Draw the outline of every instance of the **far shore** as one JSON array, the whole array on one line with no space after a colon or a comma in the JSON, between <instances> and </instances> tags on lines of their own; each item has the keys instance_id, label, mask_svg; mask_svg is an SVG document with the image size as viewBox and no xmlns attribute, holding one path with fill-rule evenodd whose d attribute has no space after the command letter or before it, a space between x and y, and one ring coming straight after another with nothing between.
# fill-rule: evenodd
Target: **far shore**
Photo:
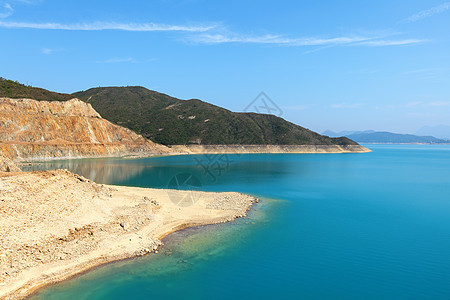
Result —
<instances>
[{"instance_id":1,"label":"far shore","mask_svg":"<svg viewBox=\"0 0 450 300\"><path fill-rule=\"evenodd\" d=\"M22 164L49 161L58 160L85 159L119 158L122 159L131 159L151 157L162 157L188 155L217 154L328 154L351 153L368 153L372 150L360 145L270 145L172 145L167 148L171 150L166 153L138 152L134 153L128 152L121 155L116 154L110 155L97 155L75 154L70 152L66 153L58 151L58 155L48 155L44 156L38 155L13 155L8 157L18 164Z\"/></svg>"}]
</instances>

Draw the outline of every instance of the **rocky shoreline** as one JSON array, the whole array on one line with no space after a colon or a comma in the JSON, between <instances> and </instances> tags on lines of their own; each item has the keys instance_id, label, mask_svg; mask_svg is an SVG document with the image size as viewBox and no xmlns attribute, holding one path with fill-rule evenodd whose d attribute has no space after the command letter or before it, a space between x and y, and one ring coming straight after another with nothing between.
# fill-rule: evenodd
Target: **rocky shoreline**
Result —
<instances>
[{"instance_id":1,"label":"rocky shoreline","mask_svg":"<svg viewBox=\"0 0 450 300\"><path fill-rule=\"evenodd\" d=\"M169 146L173 153L186 154L249 154L253 153L276 154L289 153L296 154L331 153L362 153L371 152L371 150L360 145L174 145Z\"/></svg>"},{"instance_id":2,"label":"rocky shoreline","mask_svg":"<svg viewBox=\"0 0 450 300\"><path fill-rule=\"evenodd\" d=\"M54 158L59 159L63 158L102 157L119 157L131 155L155 155L172 152L168 147L154 143L128 129L112 123L104 119L93 109L91 105L75 98L69 101L60 102L56 101L38 101L31 99L15 99L0 97L0 154L5 156L15 161L32 161Z\"/></svg>"},{"instance_id":3,"label":"rocky shoreline","mask_svg":"<svg viewBox=\"0 0 450 300\"><path fill-rule=\"evenodd\" d=\"M84 144L80 143L74 144L49 145L48 143L18 144L12 144L0 143L0 154L6 155L18 163L54 160L98 158L138 158L160 156L189 155L196 154L322 154L327 153L331 154L346 153L363 153L372 152L368 148L358 145L349 145L345 146L335 145L174 145L167 147L168 151L144 150L147 146L144 144L135 144L131 145L121 144Z\"/></svg>"},{"instance_id":4,"label":"rocky shoreline","mask_svg":"<svg viewBox=\"0 0 450 300\"><path fill-rule=\"evenodd\" d=\"M99 185L83 177L64 170L34 172L8 172L0 173L0 299L21 299L47 285L67 279L97 266L153 252L160 246L162 238L175 231L189 227L226 222L245 216L247 212L256 201L253 197L237 193L217 193L165 190Z\"/></svg>"}]
</instances>

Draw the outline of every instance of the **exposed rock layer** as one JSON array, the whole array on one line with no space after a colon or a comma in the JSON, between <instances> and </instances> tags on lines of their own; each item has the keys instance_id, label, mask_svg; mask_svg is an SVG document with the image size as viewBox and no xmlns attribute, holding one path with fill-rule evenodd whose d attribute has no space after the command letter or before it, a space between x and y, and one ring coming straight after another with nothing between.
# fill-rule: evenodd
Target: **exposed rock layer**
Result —
<instances>
[{"instance_id":1,"label":"exposed rock layer","mask_svg":"<svg viewBox=\"0 0 450 300\"><path fill-rule=\"evenodd\" d=\"M13 159L24 160L52 158L94 157L111 156L141 155L161 154L171 152L168 148L150 141L128 129L115 125L104 119L88 104L76 99L63 102L56 102L38 101L30 99L20 99L0 98L0 150L6 156Z\"/></svg>"},{"instance_id":2,"label":"exposed rock layer","mask_svg":"<svg viewBox=\"0 0 450 300\"><path fill-rule=\"evenodd\" d=\"M0 154L15 160L41 160L57 158L103 157L136 156L143 156L171 154L235 153L325 153L366 152L371 151L359 145L174 145L169 148L152 142L126 128L114 124L102 118L89 104L77 99L59 102L38 101L30 99L20 99L0 98Z\"/></svg>"}]
</instances>

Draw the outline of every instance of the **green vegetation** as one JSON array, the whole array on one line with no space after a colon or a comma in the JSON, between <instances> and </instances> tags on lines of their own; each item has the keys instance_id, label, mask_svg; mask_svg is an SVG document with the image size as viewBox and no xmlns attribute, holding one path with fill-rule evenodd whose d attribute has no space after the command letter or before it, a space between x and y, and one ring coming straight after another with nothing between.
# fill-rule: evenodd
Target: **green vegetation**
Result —
<instances>
[{"instance_id":1,"label":"green vegetation","mask_svg":"<svg viewBox=\"0 0 450 300\"><path fill-rule=\"evenodd\" d=\"M48 90L33 87L21 84L15 81L5 79L0 77L0 97L19 98L28 98L37 100L56 101L63 101L71 99L75 97L69 94L64 94L47 91Z\"/></svg>"},{"instance_id":2,"label":"green vegetation","mask_svg":"<svg viewBox=\"0 0 450 300\"><path fill-rule=\"evenodd\" d=\"M321 135L272 115L251 113L236 113L214 105L196 99L190 100L181 100L141 87L117 87L95 88L72 94L61 94L34 87L24 85L17 82L0 78L0 97L21 98L29 98L37 100L56 101L64 101L76 97L91 104L105 119L134 131L155 142L167 145L201 144L208 145L231 145L235 144L248 145L354 145L357 144L348 138L331 138Z\"/></svg>"},{"instance_id":3,"label":"green vegetation","mask_svg":"<svg viewBox=\"0 0 450 300\"><path fill-rule=\"evenodd\" d=\"M128 128L156 142L167 145L194 144L213 145L217 144L278 145L328 145L337 144L342 145L357 144L346 138L331 138L321 135L272 115L249 113L236 113L196 99L190 100L181 100L141 87L108 87L106 88L94 88L86 91L74 93L73 95L89 103L105 118L115 123Z\"/></svg>"}]
</instances>

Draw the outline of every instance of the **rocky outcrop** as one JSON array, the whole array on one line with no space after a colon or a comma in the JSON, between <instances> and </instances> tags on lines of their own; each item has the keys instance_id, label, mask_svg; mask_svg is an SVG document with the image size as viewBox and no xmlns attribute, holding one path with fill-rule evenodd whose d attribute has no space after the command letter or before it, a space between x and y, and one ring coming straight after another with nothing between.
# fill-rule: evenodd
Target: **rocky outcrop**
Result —
<instances>
[{"instance_id":1,"label":"rocky outcrop","mask_svg":"<svg viewBox=\"0 0 450 300\"><path fill-rule=\"evenodd\" d=\"M8 158L0 155L0 172L19 172L21 171L19 167L18 167Z\"/></svg>"},{"instance_id":2,"label":"rocky outcrop","mask_svg":"<svg viewBox=\"0 0 450 300\"><path fill-rule=\"evenodd\" d=\"M16 160L30 160L54 158L99 157L163 154L170 152L169 148L152 142L130 130L114 124L104 119L93 109L91 105L76 99L58 102L38 101L30 99L20 99L0 98L0 150L3 155Z\"/></svg>"}]
</instances>

